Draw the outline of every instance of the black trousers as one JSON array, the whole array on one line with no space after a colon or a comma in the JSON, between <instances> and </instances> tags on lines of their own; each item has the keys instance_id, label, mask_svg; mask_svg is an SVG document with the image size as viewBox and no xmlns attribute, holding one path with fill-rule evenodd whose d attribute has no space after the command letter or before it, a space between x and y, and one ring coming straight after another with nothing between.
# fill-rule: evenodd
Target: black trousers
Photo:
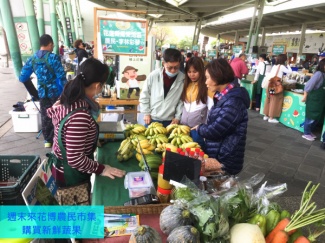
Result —
<instances>
[{"instance_id":1,"label":"black trousers","mask_svg":"<svg viewBox=\"0 0 325 243\"><path fill-rule=\"evenodd\" d=\"M58 99L57 97L55 98L41 98L40 101L40 108L42 127L42 131L44 138L44 140L48 142L53 143L54 131L54 127L52 123L52 119L47 116L46 110L52 106Z\"/></svg>"}]
</instances>

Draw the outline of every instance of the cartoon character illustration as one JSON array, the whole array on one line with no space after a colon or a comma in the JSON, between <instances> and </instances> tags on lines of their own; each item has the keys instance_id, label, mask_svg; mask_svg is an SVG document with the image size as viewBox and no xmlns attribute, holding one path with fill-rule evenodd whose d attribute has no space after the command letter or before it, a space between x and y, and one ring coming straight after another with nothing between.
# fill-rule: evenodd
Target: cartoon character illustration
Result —
<instances>
[{"instance_id":1,"label":"cartoon character illustration","mask_svg":"<svg viewBox=\"0 0 325 243\"><path fill-rule=\"evenodd\" d=\"M122 79L122 83L127 83L129 88L128 91L127 98L131 98L131 95L134 89L136 92L135 96L139 97L140 93L139 81L143 81L146 79L146 75L138 75L137 72L139 70L131 66L126 66L123 72L121 73L125 76Z\"/></svg>"}]
</instances>

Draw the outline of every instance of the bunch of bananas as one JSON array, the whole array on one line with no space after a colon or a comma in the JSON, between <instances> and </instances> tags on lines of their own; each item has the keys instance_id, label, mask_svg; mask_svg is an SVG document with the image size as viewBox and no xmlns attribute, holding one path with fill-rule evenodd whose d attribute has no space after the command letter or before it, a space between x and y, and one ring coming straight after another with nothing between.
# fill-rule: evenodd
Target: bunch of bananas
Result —
<instances>
[{"instance_id":1,"label":"bunch of bananas","mask_svg":"<svg viewBox=\"0 0 325 243\"><path fill-rule=\"evenodd\" d=\"M184 134L172 133L174 134L170 134L170 136L168 138L171 144L176 146L179 147L183 144L186 143L193 142L193 139L188 135Z\"/></svg>"},{"instance_id":2,"label":"bunch of bananas","mask_svg":"<svg viewBox=\"0 0 325 243\"><path fill-rule=\"evenodd\" d=\"M161 144L157 144L157 146L155 150L156 151L154 152L161 153L165 152L167 148L169 148L171 152L177 152L177 147L169 143L165 143Z\"/></svg>"},{"instance_id":3,"label":"bunch of bananas","mask_svg":"<svg viewBox=\"0 0 325 243\"><path fill-rule=\"evenodd\" d=\"M145 126L144 126L140 124L126 124L126 126L125 133L127 137L132 135L133 134L143 134L146 130Z\"/></svg>"},{"instance_id":4,"label":"bunch of bananas","mask_svg":"<svg viewBox=\"0 0 325 243\"><path fill-rule=\"evenodd\" d=\"M117 152L117 157L118 161L125 161L129 159L133 156L134 148L130 138L126 138L126 139L122 141L120 146Z\"/></svg>"},{"instance_id":5,"label":"bunch of bananas","mask_svg":"<svg viewBox=\"0 0 325 243\"><path fill-rule=\"evenodd\" d=\"M159 167L162 163L162 159L159 155L155 155L147 154L149 155L145 155L146 160L149 167L150 173L152 178L158 179L158 171ZM143 170L145 170L145 165L143 160L142 157L139 163L139 167Z\"/></svg>"},{"instance_id":6,"label":"bunch of bananas","mask_svg":"<svg viewBox=\"0 0 325 243\"><path fill-rule=\"evenodd\" d=\"M165 134L156 134L152 136L148 136L147 138L150 142L152 145L157 146L159 144L168 143L168 139Z\"/></svg>"},{"instance_id":7,"label":"bunch of bananas","mask_svg":"<svg viewBox=\"0 0 325 243\"><path fill-rule=\"evenodd\" d=\"M168 134L172 134L176 133L181 134L189 134L191 129L189 126L176 124L171 124L166 127L167 131Z\"/></svg>"},{"instance_id":8,"label":"bunch of bananas","mask_svg":"<svg viewBox=\"0 0 325 243\"><path fill-rule=\"evenodd\" d=\"M196 142L187 142L189 143L184 143L179 147L182 148L184 150L187 148L200 148L201 146Z\"/></svg>"},{"instance_id":9,"label":"bunch of bananas","mask_svg":"<svg viewBox=\"0 0 325 243\"><path fill-rule=\"evenodd\" d=\"M139 146L141 146L143 154L145 155L149 155L153 154L153 150L155 149L155 146L150 143L149 140L145 139L147 140L141 140L138 145L137 143L136 151L137 151L136 155L136 159L139 161L140 161L142 157L141 155L141 151Z\"/></svg>"},{"instance_id":10,"label":"bunch of bananas","mask_svg":"<svg viewBox=\"0 0 325 243\"><path fill-rule=\"evenodd\" d=\"M134 147L135 150L137 146L138 145L138 141L147 140L147 139L144 135L140 134L134 134L130 136L131 141Z\"/></svg>"},{"instance_id":11,"label":"bunch of bananas","mask_svg":"<svg viewBox=\"0 0 325 243\"><path fill-rule=\"evenodd\" d=\"M164 125L158 122L152 122L147 128L144 134L146 135L144 136L152 136L156 134L165 134L167 133L167 129L163 126Z\"/></svg>"}]
</instances>

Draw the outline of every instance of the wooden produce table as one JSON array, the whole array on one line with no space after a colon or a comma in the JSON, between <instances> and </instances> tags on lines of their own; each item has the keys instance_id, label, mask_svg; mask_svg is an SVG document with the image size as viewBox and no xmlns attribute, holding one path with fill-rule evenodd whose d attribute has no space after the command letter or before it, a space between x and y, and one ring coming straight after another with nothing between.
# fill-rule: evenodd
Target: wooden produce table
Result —
<instances>
[{"instance_id":1,"label":"wooden produce table","mask_svg":"<svg viewBox=\"0 0 325 243\"><path fill-rule=\"evenodd\" d=\"M105 205L105 213L135 213L135 211L126 212L133 206L123 207L123 203L129 200L129 196L128 189L124 189L124 178L116 178L113 180L107 177L99 176L96 175L95 180L92 197L92 205ZM120 146L120 142L108 142L98 149L97 157L100 163L109 165L129 172L140 171L137 160L134 157L127 161L118 162L115 154ZM145 205L137 206L139 212L139 207L144 213L140 214L140 224L149 225L157 230L160 234L164 242L166 242L166 236L161 231L159 227L159 215L158 211L167 206L165 203L160 205ZM124 236L101 239L84 239L83 243L128 243L130 236ZM118 207L111 207L116 206Z\"/></svg>"},{"instance_id":2,"label":"wooden produce table","mask_svg":"<svg viewBox=\"0 0 325 243\"><path fill-rule=\"evenodd\" d=\"M93 190L92 201L92 205L117 206L122 206L125 202L129 200L128 189L124 189L124 178L116 178L113 180L107 177L100 176L96 176ZM126 171L127 172L133 172L141 170L135 157L132 157L129 161L118 162L115 154L120 146L120 142L108 142L98 149L97 155L99 163L106 164Z\"/></svg>"},{"instance_id":3,"label":"wooden produce table","mask_svg":"<svg viewBox=\"0 0 325 243\"><path fill-rule=\"evenodd\" d=\"M138 110L137 108L139 104L139 100L133 99L125 99L109 98L105 98L101 97L97 99L97 100L101 108L105 106L129 106L132 108L130 109L126 109L122 112L120 113L127 114L134 114L135 121L137 121L137 116ZM119 113L119 111L113 111L111 112L118 113ZM104 110L103 112L108 112Z\"/></svg>"}]
</instances>

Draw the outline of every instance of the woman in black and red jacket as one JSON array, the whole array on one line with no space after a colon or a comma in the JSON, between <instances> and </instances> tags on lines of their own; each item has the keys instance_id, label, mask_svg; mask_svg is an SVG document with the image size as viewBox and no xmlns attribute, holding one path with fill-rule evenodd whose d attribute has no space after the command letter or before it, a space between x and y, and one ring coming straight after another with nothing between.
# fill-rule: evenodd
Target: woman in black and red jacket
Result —
<instances>
[{"instance_id":1,"label":"woman in black and red jacket","mask_svg":"<svg viewBox=\"0 0 325 243\"><path fill-rule=\"evenodd\" d=\"M239 87L237 80L235 78L233 70L226 60L221 59L217 59L210 62L206 67L206 84L208 89L214 93L214 103L208 115L207 123L197 126L191 129L197 129L199 135L205 139L206 145L205 151L209 158L207 162L215 164L219 171L221 170L232 175L238 174L243 168L248 118L247 110L249 107L250 101L248 93L245 88Z\"/></svg>"}]
</instances>

